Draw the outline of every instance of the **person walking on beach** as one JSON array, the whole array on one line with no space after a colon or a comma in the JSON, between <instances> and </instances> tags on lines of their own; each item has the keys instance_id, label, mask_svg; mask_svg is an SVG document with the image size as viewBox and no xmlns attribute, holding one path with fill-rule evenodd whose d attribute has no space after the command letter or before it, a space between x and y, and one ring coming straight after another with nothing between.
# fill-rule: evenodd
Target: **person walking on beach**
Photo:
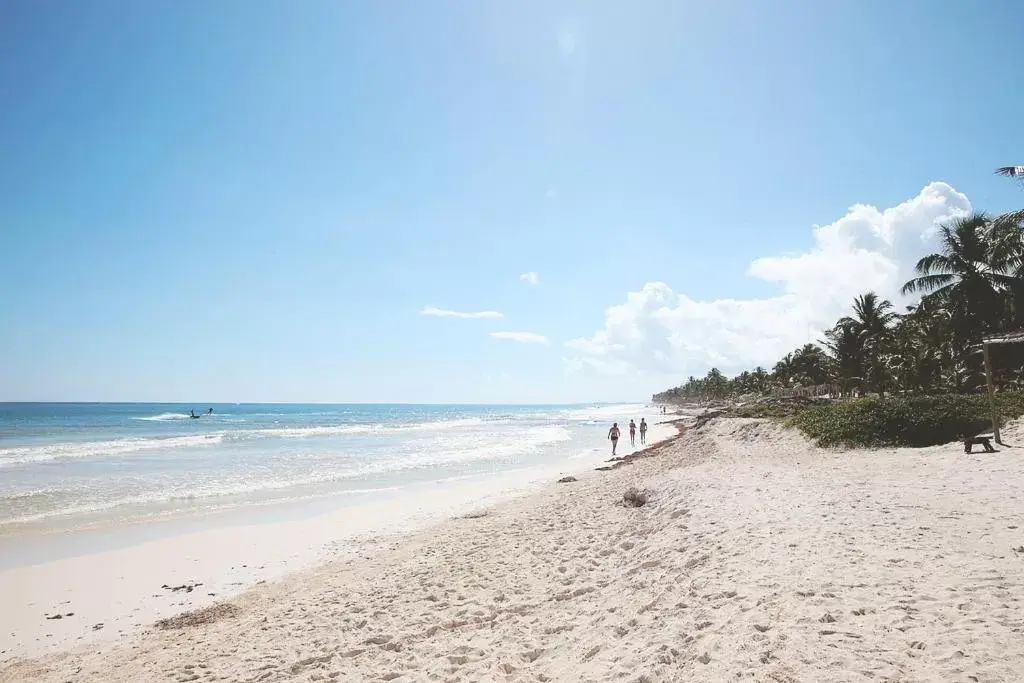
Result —
<instances>
[{"instance_id":1,"label":"person walking on beach","mask_svg":"<svg viewBox=\"0 0 1024 683\"><path fill-rule=\"evenodd\" d=\"M616 454L617 445L620 434L620 430L617 425L617 423L613 423L613 427L609 430L608 437L611 441L612 445L612 452L613 458Z\"/></svg>"},{"instance_id":2,"label":"person walking on beach","mask_svg":"<svg viewBox=\"0 0 1024 683\"><path fill-rule=\"evenodd\" d=\"M646 434L648 426L644 418L642 418L639 426L641 445L646 445Z\"/></svg>"},{"instance_id":3,"label":"person walking on beach","mask_svg":"<svg viewBox=\"0 0 1024 683\"><path fill-rule=\"evenodd\" d=\"M631 447L635 447L636 424L632 418L629 424L629 431L631 443Z\"/></svg>"}]
</instances>

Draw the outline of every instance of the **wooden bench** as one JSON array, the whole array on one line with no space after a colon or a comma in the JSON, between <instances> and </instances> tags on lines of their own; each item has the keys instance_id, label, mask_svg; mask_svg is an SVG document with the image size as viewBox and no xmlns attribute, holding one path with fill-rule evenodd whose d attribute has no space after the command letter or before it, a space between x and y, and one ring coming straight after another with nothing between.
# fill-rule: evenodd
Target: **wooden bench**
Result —
<instances>
[{"instance_id":1,"label":"wooden bench","mask_svg":"<svg viewBox=\"0 0 1024 683\"><path fill-rule=\"evenodd\" d=\"M982 445L985 452L996 452L991 443L992 436L975 436L964 439L964 449L965 453L972 453L972 445Z\"/></svg>"}]
</instances>

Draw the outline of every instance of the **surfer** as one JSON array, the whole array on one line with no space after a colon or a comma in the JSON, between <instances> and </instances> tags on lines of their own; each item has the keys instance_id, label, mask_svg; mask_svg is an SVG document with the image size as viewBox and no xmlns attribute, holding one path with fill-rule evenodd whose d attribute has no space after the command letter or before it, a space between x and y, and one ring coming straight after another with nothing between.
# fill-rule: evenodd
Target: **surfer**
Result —
<instances>
[{"instance_id":1,"label":"surfer","mask_svg":"<svg viewBox=\"0 0 1024 683\"><path fill-rule=\"evenodd\" d=\"M190 418L193 419L197 419L200 417L195 414L194 409L190 409Z\"/></svg>"},{"instance_id":2,"label":"surfer","mask_svg":"<svg viewBox=\"0 0 1024 683\"><path fill-rule=\"evenodd\" d=\"M613 458L616 454L617 445L620 434L620 430L617 425L617 423L613 423L613 427L609 430L608 437L611 441L612 445L612 452Z\"/></svg>"}]
</instances>

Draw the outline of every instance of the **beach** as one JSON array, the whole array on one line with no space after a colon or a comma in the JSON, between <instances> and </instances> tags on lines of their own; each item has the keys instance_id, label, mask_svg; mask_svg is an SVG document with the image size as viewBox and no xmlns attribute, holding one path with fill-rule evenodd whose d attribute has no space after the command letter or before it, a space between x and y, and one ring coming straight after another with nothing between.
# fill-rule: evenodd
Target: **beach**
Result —
<instances>
[{"instance_id":1,"label":"beach","mask_svg":"<svg viewBox=\"0 0 1024 683\"><path fill-rule=\"evenodd\" d=\"M364 535L334 557L255 585L230 599L210 601L184 618L140 625L114 638L0 663L0 681L287 680L601 681L750 680L777 681L1014 681L1024 666L1019 588L1024 580L1024 535L1019 496L1023 482L1016 449L966 455L958 444L919 449L824 451L794 432L763 421L718 418L612 471L578 471L573 482L548 484L526 493L479 505L406 533ZM640 508L621 504L628 487L649 491L649 501ZM1003 431L1009 444L1024 444L1024 430L1015 424Z\"/></svg>"},{"instance_id":2,"label":"beach","mask_svg":"<svg viewBox=\"0 0 1024 683\"><path fill-rule=\"evenodd\" d=\"M0 587L0 660L44 654L96 642L120 640L156 620L213 603L290 572L361 552L367 541L409 533L468 511L523 495L554 479L602 466L610 453L605 434L612 421L650 409L640 405L578 406L301 406L287 405L217 406L214 419L197 419L163 404L15 406L0 423ZM676 434L671 425L651 425L651 441ZM634 452L625 441L619 453Z\"/></svg>"}]
</instances>

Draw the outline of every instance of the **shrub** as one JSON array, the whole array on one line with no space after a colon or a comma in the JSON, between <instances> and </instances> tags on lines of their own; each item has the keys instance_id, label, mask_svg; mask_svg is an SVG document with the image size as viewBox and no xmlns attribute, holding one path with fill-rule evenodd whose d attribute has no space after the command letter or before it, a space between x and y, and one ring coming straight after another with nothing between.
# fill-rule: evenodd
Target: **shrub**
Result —
<instances>
[{"instance_id":1,"label":"shrub","mask_svg":"<svg viewBox=\"0 0 1024 683\"><path fill-rule=\"evenodd\" d=\"M917 447L941 444L975 435L992 428L987 395L951 395L928 397L865 398L810 406L800 409L789 421L821 446L910 446ZM997 404L1003 420L1018 417L1024 413L1024 395L1014 392L997 393Z\"/></svg>"}]
</instances>

